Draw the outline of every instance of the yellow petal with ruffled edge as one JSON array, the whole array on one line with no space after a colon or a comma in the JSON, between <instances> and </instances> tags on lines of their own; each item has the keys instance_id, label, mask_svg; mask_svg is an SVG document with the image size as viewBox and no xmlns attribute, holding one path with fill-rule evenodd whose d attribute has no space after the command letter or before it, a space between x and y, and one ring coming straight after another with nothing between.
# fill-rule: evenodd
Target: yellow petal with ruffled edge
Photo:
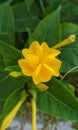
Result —
<instances>
[{"instance_id":1,"label":"yellow petal with ruffled edge","mask_svg":"<svg viewBox=\"0 0 78 130\"><path fill-rule=\"evenodd\" d=\"M44 58L50 55L52 55L52 57L55 57L61 53L60 51L49 47L46 42L43 42L41 46L42 48L42 56L40 57L40 61L46 59Z\"/></svg>"},{"instance_id":2,"label":"yellow petal with ruffled edge","mask_svg":"<svg viewBox=\"0 0 78 130\"><path fill-rule=\"evenodd\" d=\"M42 52L44 56L47 56L51 54L52 56L53 54L53 58L54 57L60 54L61 52L59 50L52 48L50 48L46 42L44 42L41 44L42 50Z\"/></svg>"},{"instance_id":3,"label":"yellow petal with ruffled edge","mask_svg":"<svg viewBox=\"0 0 78 130\"><path fill-rule=\"evenodd\" d=\"M26 60L25 59L25 63L29 66L31 67L29 68L35 68L39 62L39 58L35 55L34 55L29 52L28 53L28 49L23 49L22 52Z\"/></svg>"},{"instance_id":4,"label":"yellow petal with ruffled edge","mask_svg":"<svg viewBox=\"0 0 78 130\"><path fill-rule=\"evenodd\" d=\"M22 53L26 60L25 59L25 63L29 66L31 67L29 68L35 68L39 62L39 58L35 55L31 54L29 50L28 49L24 49L23 48Z\"/></svg>"},{"instance_id":5,"label":"yellow petal with ruffled edge","mask_svg":"<svg viewBox=\"0 0 78 130\"><path fill-rule=\"evenodd\" d=\"M50 56L51 54L53 58L57 56L61 53L61 51L56 49L50 48Z\"/></svg>"},{"instance_id":6,"label":"yellow petal with ruffled edge","mask_svg":"<svg viewBox=\"0 0 78 130\"><path fill-rule=\"evenodd\" d=\"M40 44L36 41L32 42L29 48L29 51L33 54L39 57L42 55L42 49Z\"/></svg>"},{"instance_id":7,"label":"yellow petal with ruffled edge","mask_svg":"<svg viewBox=\"0 0 78 130\"><path fill-rule=\"evenodd\" d=\"M45 65L47 64L40 64L36 69L32 77L33 77L33 81L35 84L39 84L41 82L46 82L50 80L52 76L52 72L53 70L49 67Z\"/></svg>"},{"instance_id":8,"label":"yellow petal with ruffled edge","mask_svg":"<svg viewBox=\"0 0 78 130\"><path fill-rule=\"evenodd\" d=\"M29 65L28 66L26 60L25 59L22 59L18 60L18 63L20 67L21 68L24 75L28 76L32 76L33 72L34 72L34 68L33 70Z\"/></svg>"},{"instance_id":9,"label":"yellow petal with ruffled edge","mask_svg":"<svg viewBox=\"0 0 78 130\"><path fill-rule=\"evenodd\" d=\"M42 51L44 57L50 54L50 49L47 43L45 42L44 41L41 45Z\"/></svg>"},{"instance_id":10,"label":"yellow petal with ruffled edge","mask_svg":"<svg viewBox=\"0 0 78 130\"><path fill-rule=\"evenodd\" d=\"M53 58L53 55L50 55L46 57L43 62L44 63L53 70L52 75L55 76L59 76L59 70L61 66L62 62L58 59L57 58Z\"/></svg>"},{"instance_id":11,"label":"yellow petal with ruffled edge","mask_svg":"<svg viewBox=\"0 0 78 130\"><path fill-rule=\"evenodd\" d=\"M22 53L25 59L26 58L27 58L29 54L30 54L32 53L28 50L30 49L22 49Z\"/></svg>"}]
</instances>

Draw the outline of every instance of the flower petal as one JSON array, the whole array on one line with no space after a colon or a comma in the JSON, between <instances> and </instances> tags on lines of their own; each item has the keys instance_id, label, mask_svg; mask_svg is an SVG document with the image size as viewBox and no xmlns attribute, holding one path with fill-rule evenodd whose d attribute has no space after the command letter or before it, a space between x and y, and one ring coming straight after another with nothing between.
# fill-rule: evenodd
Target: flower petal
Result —
<instances>
[{"instance_id":1,"label":"flower petal","mask_svg":"<svg viewBox=\"0 0 78 130\"><path fill-rule=\"evenodd\" d=\"M43 42L41 46L43 51L43 55L45 56L49 55L50 51L50 49L46 42Z\"/></svg>"},{"instance_id":2,"label":"flower petal","mask_svg":"<svg viewBox=\"0 0 78 130\"><path fill-rule=\"evenodd\" d=\"M46 82L50 80L52 76L52 70L49 69L51 68L47 66L47 68L45 64L41 64L43 65L39 64L41 65L39 66L38 67L35 71L32 77L33 77L33 81L35 84L39 84L41 82Z\"/></svg>"},{"instance_id":3,"label":"flower petal","mask_svg":"<svg viewBox=\"0 0 78 130\"><path fill-rule=\"evenodd\" d=\"M25 59L26 58L27 58L29 54L30 54L32 53L28 50L30 49L22 49L22 53Z\"/></svg>"},{"instance_id":4,"label":"flower petal","mask_svg":"<svg viewBox=\"0 0 78 130\"><path fill-rule=\"evenodd\" d=\"M31 54L29 50L27 49L23 49L22 52L26 60L25 61L25 62L29 67L34 68L38 65L39 61L39 57L38 57L35 55Z\"/></svg>"},{"instance_id":5,"label":"flower petal","mask_svg":"<svg viewBox=\"0 0 78 130\"><path fill-rule=\"evenodd\" d=\"M33 78L35 76L36 78L37 76L40 72L41 68L41 64L39 64L33 74Z\"/></svg>"},{"instance_id":6,"label":"flower petal","mask_svg":"<svg viewBox=\"0 0 78 130\"><path fill-rule=\"evenodd\" d=\"M52 48L50 48L46 42L43 42L41 46L43 51L43 54L46 56L50 55L50 54L54 56L52 57L54 57L60 54L61 52L59 50Z\"/></svg>"},{"instance_id":7,"label":"flower petal","mask_svg":"<svg viewBox=\"0 0 78 130\"><path fill-rule=\"evenodd\" d=\"M42 52L41 46L37 41L33 41L35 42L32 42L29 48L30 52L33 54L37 56L41 56Z\"/></svg>"},{"instance_id":8,"label":"flower petal","mask_svg":"<svg viewBox=\"0 0 78 130\"><path fill-rule=\"evenodd\" d=\"M51 68L52 68L53 72L53 74L51 75L58 76L59 76L59 70L61 66L61 64L62 62L56 58L55 57L54 59L52 55L47 56L44 60L44 63Z\"/></svg>"},{"instance_id":9,"label":"flower petal","mask_svg":"<svg viewBox=\"0 0 78 130\"><path fill-rule=\"evenodd\" d=\"M56 49L50 48L50 54L54 57L55 57L61 53L60 51Z\"/></svg>"},{"instance_id":10,"label":"flower petal","mask_svg":"<svg viewBox=\"0 0 78 130\"><path fill-rule=\"evenodd\" d=\"M32 68L36 68L39 63L39 58L37 56L30 54L29 54L27 58L28 59L25 59L26 64L31 68L34 69Z\"/></svg>"},{"instance_id":11,"label":"flower petal","mask_svg":"<svg viewBox=\"0 0 78 130\"><path fill-rule=\"evenodd\" d=\"M21 68L23 73L24 73L24 75L28 76L32 76L32 75L34 71L29 65L28 66L25 59L21 59L17 61L19 62L18 63L20 67Z\"/></svg>"}]
</instances>

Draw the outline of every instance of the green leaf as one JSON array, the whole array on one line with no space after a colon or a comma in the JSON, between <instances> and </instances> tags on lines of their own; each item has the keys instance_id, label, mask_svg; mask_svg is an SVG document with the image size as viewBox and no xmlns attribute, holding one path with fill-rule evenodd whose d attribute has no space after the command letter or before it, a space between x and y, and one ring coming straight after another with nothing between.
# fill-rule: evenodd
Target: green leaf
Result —
<instances>
[{"instance_id":1,"label":"green leaf","mask_svg":"<svg viewBox=\"0 0 78 130\"><path fill-rule=\"evenodd\" d=\"M18 59L21 59L22 57L21 51L17 49L12 46L9 45L2 41L0 41L0 52L3 57L4 62L6 66L17 65L18 63L17 64Z\"/></svg>"},{"instance_id":2,"label":"green leaf","mask_svg":"<svg viewBox=\"0 0 78 130\"><path fill-rule=\"evenodd\" d=\"M5 67L2 57L0 55L0 80L7 76L7 71L6 73L4 69Z\"/></svg>"},{"instance_id":3,"label":"green leaf","mask_svg":"<svg viewBox=\"0 0 78 130\"><path fill-rule=\"evenodd\" d=\"M78 23L77 16L78 18L78 1L76 0L49 0L47 1L49 6L48 5L49 12L56 10L60 5L62 5L61 14L62 18L61 16L61 21L65 23L66 22L71 22Z\"/></svg>"},{"instance_id":4,"label":"green leaf","mask_svg":"<svg viewBox=\"0 0 78 130\"><path fill-rule=\"evenodd\" d=\"M15 104L16 106L17 102L21 99L19 98L26 100L26 93L23 89L19 89L17 90L12 93L11 94L7 99L4 105L3 113L5 111L7 113L9 113L12 109L14 106ZM13 101L14 99L14 103Z\"/></svg>"},{"instance_id":5,"label":"green leaf","mask_svg":"<svg viewBox=\"0 0 78 130\"><path fill-rule=\"evenodd\" d=\"M63 2L62 11L62 20L63 22L67 21L65 22L69 21L72 22L70 21L74 20L74 16L78 15L78 5L73 3L74 2L67 2L65 5ZM72 17L72 20L71 19Z\"/></svg>"},{"instance_id":6,"label":"green leaf","mask_svg":"<svg viewBox=\"0 0 78 130\"><path fill-rule=\"evenodd\" d=\"M14 45L15 41L15 39L14 32L15 34L14 29L14 22L12 10L10 7L9 2L6 2L0 5L0 40L2 40L12 45Z\"/></svg>"},{"instance_id":7,"label":"green leaf","mask_svg":"<svg viewBox=\"0 0 78 130\"><path fill-rule=\"evenodd\" d=\"M52 7L52 10L56 10L54 9L58 8L59 4L60 6L64 0L60 1L61 0L51 0L47 1L51 9ZM67 1L68 0L66 0L66 1Z\"/></svg>"},{"instance_id":8,"label":"green leaf","mask_svg":"<svg viewBox=\"0 0 78 130\"><path fill-rule=\"evenodd\" d=\"M75 34L76 35L76 39L75 43L73 43L61 48L61 51L60 58L62 61L62 66L61 71L64 73L68 71L73 68L73 67L78 66L78 41L77 43L78 39L78 25L77 25L70 23L67 23L65 24L62 25L63 34L62 32L63 37L62 35L63 39L67 38L70 34Z\"/></svg>"},{"instance_id":9,"label":"green leaf","mask_svg":"<svg viewBox=\"0 0 78 130\"><path fill-rule=\"evenodd\" d=\"M7 71L11 72L16 71L20 72L21 70L19 66L20 65L16 65L12 66L8 66L4 69Z\"/></svg>"},{"instance_id":10,"label":"green leaf","mask_svg":"<svg viewBox=\"0 0 78 130\"><path fill-rule=\"evenodd\" d=\"M4 105L4 101L0 101L0 116L3 110Z\"/></svg>"},{"instance_id":11,"label":"green leaf","mask_svg":"<svg viewBox=\"0 0 78 130\"><path fill-rule=\"evenodd\" d=\"M35 0L24 0L26 4L27 8L28 12L29 11L31 6L34 1Z\"/></svg>"},{"instance_id":12,"label":"green leaf","mask_svg":"<svg viewBox=\"0 0 78 130\"><path fill-rule=\"evenodd\" d=\"M66 120L78 121L78 101L76 97L70 92L72 91L68 91L70 90L66 88L68 87L66 87L58 80L54 78L52 78L52 79L48 84L49 88L48 91L44 92L39 92L38 95L38 99L37 103L38 107L41 111L43 111L48 114L58 117L62 118Z\"/></svg>"},{"instance_id":13,"label":"green leaf","mask_svg":"<svg viewBox=\"0 0 78 130\"><path fill-rule=\"evenodd\" d=\"M60 6L57 10L46 17L42 20L41 21L37 27L34 31L32 35L33 39L33 40L37 40L40 44L45 41L51 46L52 46L56 43L60 41L61 35L60 20ZM30 42L30 39L29 40Z\"/></svg>"},{"instance_id":14,"label":"green leaf","mask_svg":"<svg viewBox=\"0 0 78 130\"><path fill-rule=\"evenodd\" d=\"M39 18L38 17L39 13L38 8L36 5L32 5L32 7L29 12L27 9L25 3L20 3L15 5L14 5L12 9L13 9L14 16L15 22L15 27L16 31L21 31L19 32L24 31L26 32L27 28L31 29L32 30L36 27L39 22Z\"/></svg>"},{"instance_id":15,"label":"green leaf","mask_svg":"<svg viewBox=\"0 0 78 130\"><path fill-rule=\"evenodd\" d=\"M25 81L24 77L15 78L8 76L4 77L1 81L0 79L0 101L6 100L7 97L14 91L20 89L18 88L23 88L25 83Z\"/></svg>"}]
</instances>

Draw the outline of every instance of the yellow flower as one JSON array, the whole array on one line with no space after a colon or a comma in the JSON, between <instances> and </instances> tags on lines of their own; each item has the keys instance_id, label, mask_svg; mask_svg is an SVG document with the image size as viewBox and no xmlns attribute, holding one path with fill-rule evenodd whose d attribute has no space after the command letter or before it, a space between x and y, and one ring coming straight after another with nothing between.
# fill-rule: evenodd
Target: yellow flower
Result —
<instances>
[{"instance_id":1,"label":"yellow flower","mask_svg":"<svg viewBox=\"0 0 78 130\"><path fill-rule=\"evenodd\" d=\"M59 76L59 70L61 66L61 61L56 58L56 56L60 54L60 51L52 48L49 48L49 47L46 42L43 42L41 46L37 41L33 41L29 48L30 49L24 49L23 48L22 53L25 59L22 59L18 60L18 63L21 68L24 75L28 76L32 76L33 82L36 84L38 84L42 82L46 82L50 80L52 77L53 76Z\"/></svg>"},{"instance_id":2,"label":"yellow flower","mask_svg":"<svg viewBox=\"0 0 78 130\"><path fill-rule=\"evenodd\" d=\"M61 47L67 45L70 43L73 43L75 40L75 35L73 34L69 36L68 38L61 42L51 48L48 46L46 42L44 42L40 45L37 41L32 42L29 48L30 49L24 49L23 48L22 53L25 59L22 59L18 60L18 63L21 68L24 75L28 76L32 76L33 82L37 85L42 82L46 82L50 80L52 77L53 76L59 76L59 70L61 66L61 64L62 62L58 59L55 57L58 56L60 53L60 51L56 49Z\"/></svg>"}]
</instances>

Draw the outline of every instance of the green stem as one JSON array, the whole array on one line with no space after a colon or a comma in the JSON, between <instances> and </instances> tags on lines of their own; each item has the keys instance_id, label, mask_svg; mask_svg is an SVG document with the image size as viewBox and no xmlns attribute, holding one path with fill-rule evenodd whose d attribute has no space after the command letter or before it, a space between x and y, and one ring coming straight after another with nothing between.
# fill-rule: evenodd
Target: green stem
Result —
<instances>
[{"instance_id":1,"label":"green stem","mask_svg":"<svg viewBox=\"0 0 78 130\"><path fill-rule=\"evenodd\" d=\"M31 102L32 110L32 130L36 130L36 103L34 99L33 98Z\"/></svg>"},{"instance_id":2,"label":"green stem","mask_svg":"<svg viewBox=\"0 0 78 130\"><path fill-rule=\"evenodd\" d=\"M41 10L42 8L43 13L45 13L45 9L43 3L43 2L44 1L40 0Z\"/></svg>"}]
</instances>

